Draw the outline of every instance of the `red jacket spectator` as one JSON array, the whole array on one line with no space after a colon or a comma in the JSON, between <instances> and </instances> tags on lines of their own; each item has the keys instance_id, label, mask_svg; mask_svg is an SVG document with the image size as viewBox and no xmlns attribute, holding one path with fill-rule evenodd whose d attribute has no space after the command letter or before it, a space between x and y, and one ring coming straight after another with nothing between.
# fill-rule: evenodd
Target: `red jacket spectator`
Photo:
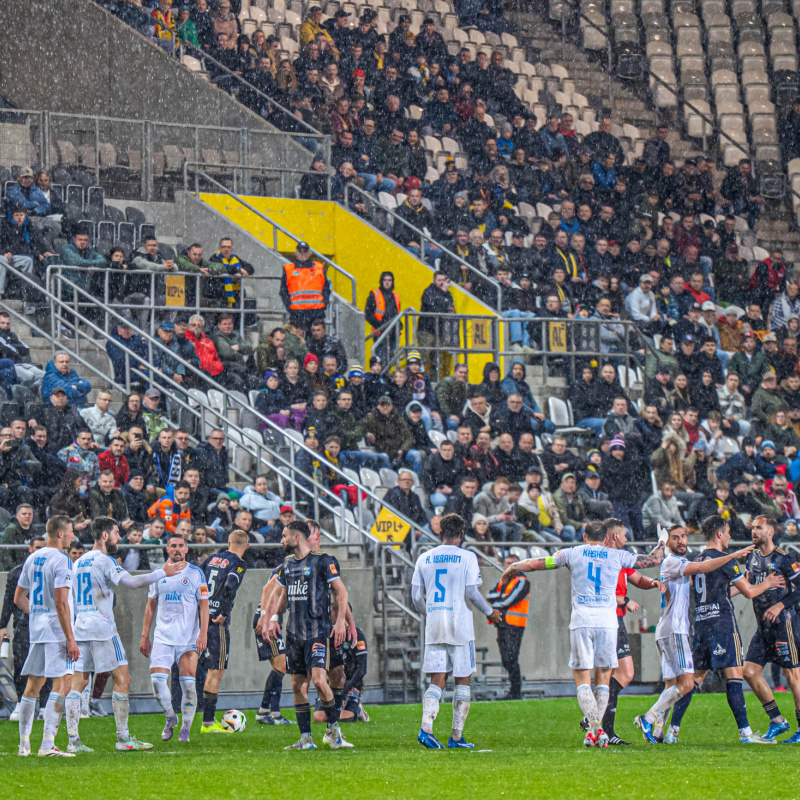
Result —
<instances>
[{"instance_id":1,"label":"red jacket spectator","mask_svg":"<svg viewBox=\"0 0 800 800\"><path fill-rule=\"evenodd\" d=\"M98 459L101 471L109 470L114 474L115 484L115 488L120 489L127 483L129 476L130 470L128 461L124 455L119 456L117 459L108 448L98 455Z\"/></svg>"},{"instance_id":2,"label":"red jacket spectator","mask_svg":"<svg viewBox=\"0 0 800 800\"><path fill-rule=\"evenodd\" d=\"M200 362L201 369L214 377L223 372L223 366L218 354L216 347L211 339L201 332L199 336L189 328L185 335L186 339L192 343L195 349L195 352Z\"/></svg>"}]
</instances>

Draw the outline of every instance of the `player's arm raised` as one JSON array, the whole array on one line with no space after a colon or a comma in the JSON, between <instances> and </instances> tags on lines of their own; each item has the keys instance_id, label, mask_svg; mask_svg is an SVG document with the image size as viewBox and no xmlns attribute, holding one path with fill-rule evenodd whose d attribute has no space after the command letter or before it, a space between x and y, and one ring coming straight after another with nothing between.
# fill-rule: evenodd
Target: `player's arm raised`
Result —
<instances>
[{"instance_id":1,"label":"player's arm raised","mask_svg":"<svg viewBox=\"0 0 800 800\"><path fill-rule=\"evenodd\" d=\"M341 578L336 578L330 581L330 586L336 610L336 618L333 628L334 644L336 648L340 647L346 636L347 632L346 622L348 609L348 595L347 590Z\"/></svg>"},{"instance_id":2,"label":"player's arm raised","mask_svg":"<svg viewBox=\"0 0 800 800\"><path fill-rule=\"evenodd\" d=\"M555 561L554 556L543 557L528 559L516 562L508 567L503 573L500 581L507 582L515 571L525 572L555 569L559 566Z\"/></svg>"},{"instance_id":3,"label":"player's arm raised","mask_svg":"<svg viewBox=\"0 0 800 800\"><path fill-rule=\"evenodd\" d=\"M150 640L150 632L157 609L157 598L149 597L146 606L143 622L142 635L139 649L141 654L146 657L150 656L152 646Z\"/></svg>"},{"instance_id":4,"label":"player's arm raised","mask_svg":"<svg viewBox=\"0 0 800 800\"><path fill-rule=\"evenodd\" d=\"M637 571L636 571L627 578L629 583L642 590L650 590L658 588L662 594L665 590L665 585L659 580L648 577L643 575Z\"/></svg>"},{"instance_id":5,"label":"player's arm raised","mask_svg":"<svg viewBox=\"0 0 800 800\"><path fill-rule=\"evenodd\" d=\"M71 620L72 616L71 610L69 606L69 595L71 591L71 587L59 587L54 589L54 601L59 623L66 638L67 650L68 657L73 661L78 659L80 652L74 637Z\"/></svg>"},{"instance_id":6,"label":"player's arm raised","mask_svg":"<svg viewBox=\"0 0 800 800\"><path fill-rule=\"evenodd\" d=\"M730 554L700 562L693 561L686 564L684 570L683 575L688 576L709 573L723 566L733 560L745 557L753 551L754 545L749 546ZM739 581L736 582L738 587Z\"/></svg>"}]
</instances>

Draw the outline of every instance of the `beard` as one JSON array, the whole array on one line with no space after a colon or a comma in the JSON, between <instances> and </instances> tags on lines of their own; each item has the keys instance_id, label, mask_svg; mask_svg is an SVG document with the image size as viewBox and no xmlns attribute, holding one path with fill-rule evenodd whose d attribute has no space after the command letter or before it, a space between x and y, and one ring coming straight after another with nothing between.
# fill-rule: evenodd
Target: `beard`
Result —
<instances>
[{"instance_id":1,"label":"beard","mask_svg":"<svg viewBox=\"0 0 800 800\"><path fill-rule=\"evenodd\" d=\"M117 544L113 544L107 543L106 548L107 555L112 556L117 555L119 549Z\"/></svg>"}]
</instances>

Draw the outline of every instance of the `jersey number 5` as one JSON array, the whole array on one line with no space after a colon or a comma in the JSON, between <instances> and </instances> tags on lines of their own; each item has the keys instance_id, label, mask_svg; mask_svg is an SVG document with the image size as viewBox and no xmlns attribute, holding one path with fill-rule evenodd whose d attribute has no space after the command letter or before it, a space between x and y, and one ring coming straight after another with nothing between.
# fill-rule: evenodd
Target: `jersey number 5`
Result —
<instances>
[{"instance_id":1,"label":"jersey number 5","mask_svg":"<svg viewBox=\"0 0 800 800\"><path fill-rule=\"evenodd\" d=\"M440 582L441 575L447 575L447 569L440 569L435 571L435 579L434 583L436 590L434 597L434 603L441 603L445 601L446 588Z\"/></svg>"},{"instance_id":2,"label":"jersey number 5","mask_svg":"<svg viewBox=\"0 0 800 800\"><path fill-rule=\"evenodd\" d=\"M208 588L208 596L213 598L215 591L215 585L216 579L219 573L218 569L214 569L210 571L209 577L207 582Z\"/></svg>"},{"instance_id":3,"label":"jersey number 5","mask_svg":"<svg viewBox=\"0 0 800 800\"><path fill-rule=\"evenodd\" d=\"M588 580L594 583L595 589L595 593L599 596L601 588L601 566L593 564L593 562L588 562Z\"/></svg>"}]
</instances>

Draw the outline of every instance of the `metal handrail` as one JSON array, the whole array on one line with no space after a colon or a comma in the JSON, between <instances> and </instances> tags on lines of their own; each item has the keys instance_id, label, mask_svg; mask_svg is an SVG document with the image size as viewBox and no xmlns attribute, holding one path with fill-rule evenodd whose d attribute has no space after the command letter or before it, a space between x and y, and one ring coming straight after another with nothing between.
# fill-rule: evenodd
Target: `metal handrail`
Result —
<instances>
[{"instance_id":1,"label":"metal handrail","mask_svg":"<svg viewBox=\"0 0 800 800\"><path fill-rule=\"evenodd\" d=\"M492 283L492 279L486 274L477 269L461 257L435 239L399 216L396 212L382 205L377 199L354 184L350 183L345 185L344 198L344 206L349 209L349 193L354 191L373 204L378 206L381 212L385 213L393 219L410 229L416 234L420 242L421 250L418 260L428 268L431 268L425 260L424 247L426 241L436 246L445 255L465 267L481 281ZM502 288L499 284L495 283L497 294L498 308L502 308ZM388 237L387 233L382 233Z\"/></svg>"},{"instance_id":2,"label":"metal handrail","mask_svg":"<svg viewBox=\"0 0 800 800\"><path fill-rule=\"evenodd\" d=\"M312 484L314 501L321 504L335 515L339 513L342 531L347 524L344 514L344 502L329 489L315 483L313 477L300 472L296 462L297 451L301 451L319 458L319 453L310 449L306 445L287 437L290 454L289 460L264 443L257 441L243 428L227 419L227 407L219 411L209 406L201 406L197 410L179 396L187 392L186 387L176 382L167 374L159 371L159 381L171 386L173 392L169 396L203 423L204 411L211 411L218 419L220 428L234 431L237 435L236 447L240 447L262 464L262 451L290 471L288 476L275 469L280 477L289 477L291 482L292 500L295 501L295 484L292 475L297 472ZM46 287L42 289L36 282L13 267L9 267L13 274L39 291L45 291L51 301L78 319L102 339L108 340L109 336L98 326L84 317L75 309ZM151 360L147 363L148 370L157 371L152 362L152 353L154 348L167 353L188 371L200 379L205 386L209 379L203 372L181 358L155 337L133 325L131 329L149 343ZM417 526L409 519L386 503L360 481L356 482L337 466L329 464L330 469L346 484L351 484L376 503L391 509L394 514L413 529ZM273 422L253 408L247 407L253 416L278 436L282 436L285 432ZM364 528L363 503L359 502L354 518L361 533L374 540L370 532ZM128 372L131 358L138 363L146 360L118 341L113 341L126 355ZM126 319L121 313L95 299L94 306L100 306L106 314L119 320ZM80 294L88 298L92 295L74 284L70 283L75 298ZM108 377L94 366L90 368L103 377ZM320 494L334 502L333 507L323 500ZM127 388L110 381L121 391L126 392ZM227 404L227 391L219 388ZM93 338L89 340L99 347L99 342ZM77 324L74 324L75 334L79 332ZM239 472L246 480L250 477ZM308 494L308 489L303 489L303 494ZM79 357L82 363L89 364Z\"/></svg>"},{"instance_id":3,"label":"metal handrail","mask_svg":"<svg viewBox=\"0 0 800 800\"><path fill-rule=\"evenodd\" d=\"M272 250L279 254L278 237L279 232L296 243L303 241L297 236L261 212L206 173L201 171L199 175L219 188L227 195L231 197L252 213L273 227L273 243ZM351 290L351 296L350 301L353 306L357 307L356 279L351 274L309 245L310 251L318 258L350 282ZM197 162L186 161L184 169ZM199 192L196 196L200 199Z\"/></svg>"}]
</instances>

